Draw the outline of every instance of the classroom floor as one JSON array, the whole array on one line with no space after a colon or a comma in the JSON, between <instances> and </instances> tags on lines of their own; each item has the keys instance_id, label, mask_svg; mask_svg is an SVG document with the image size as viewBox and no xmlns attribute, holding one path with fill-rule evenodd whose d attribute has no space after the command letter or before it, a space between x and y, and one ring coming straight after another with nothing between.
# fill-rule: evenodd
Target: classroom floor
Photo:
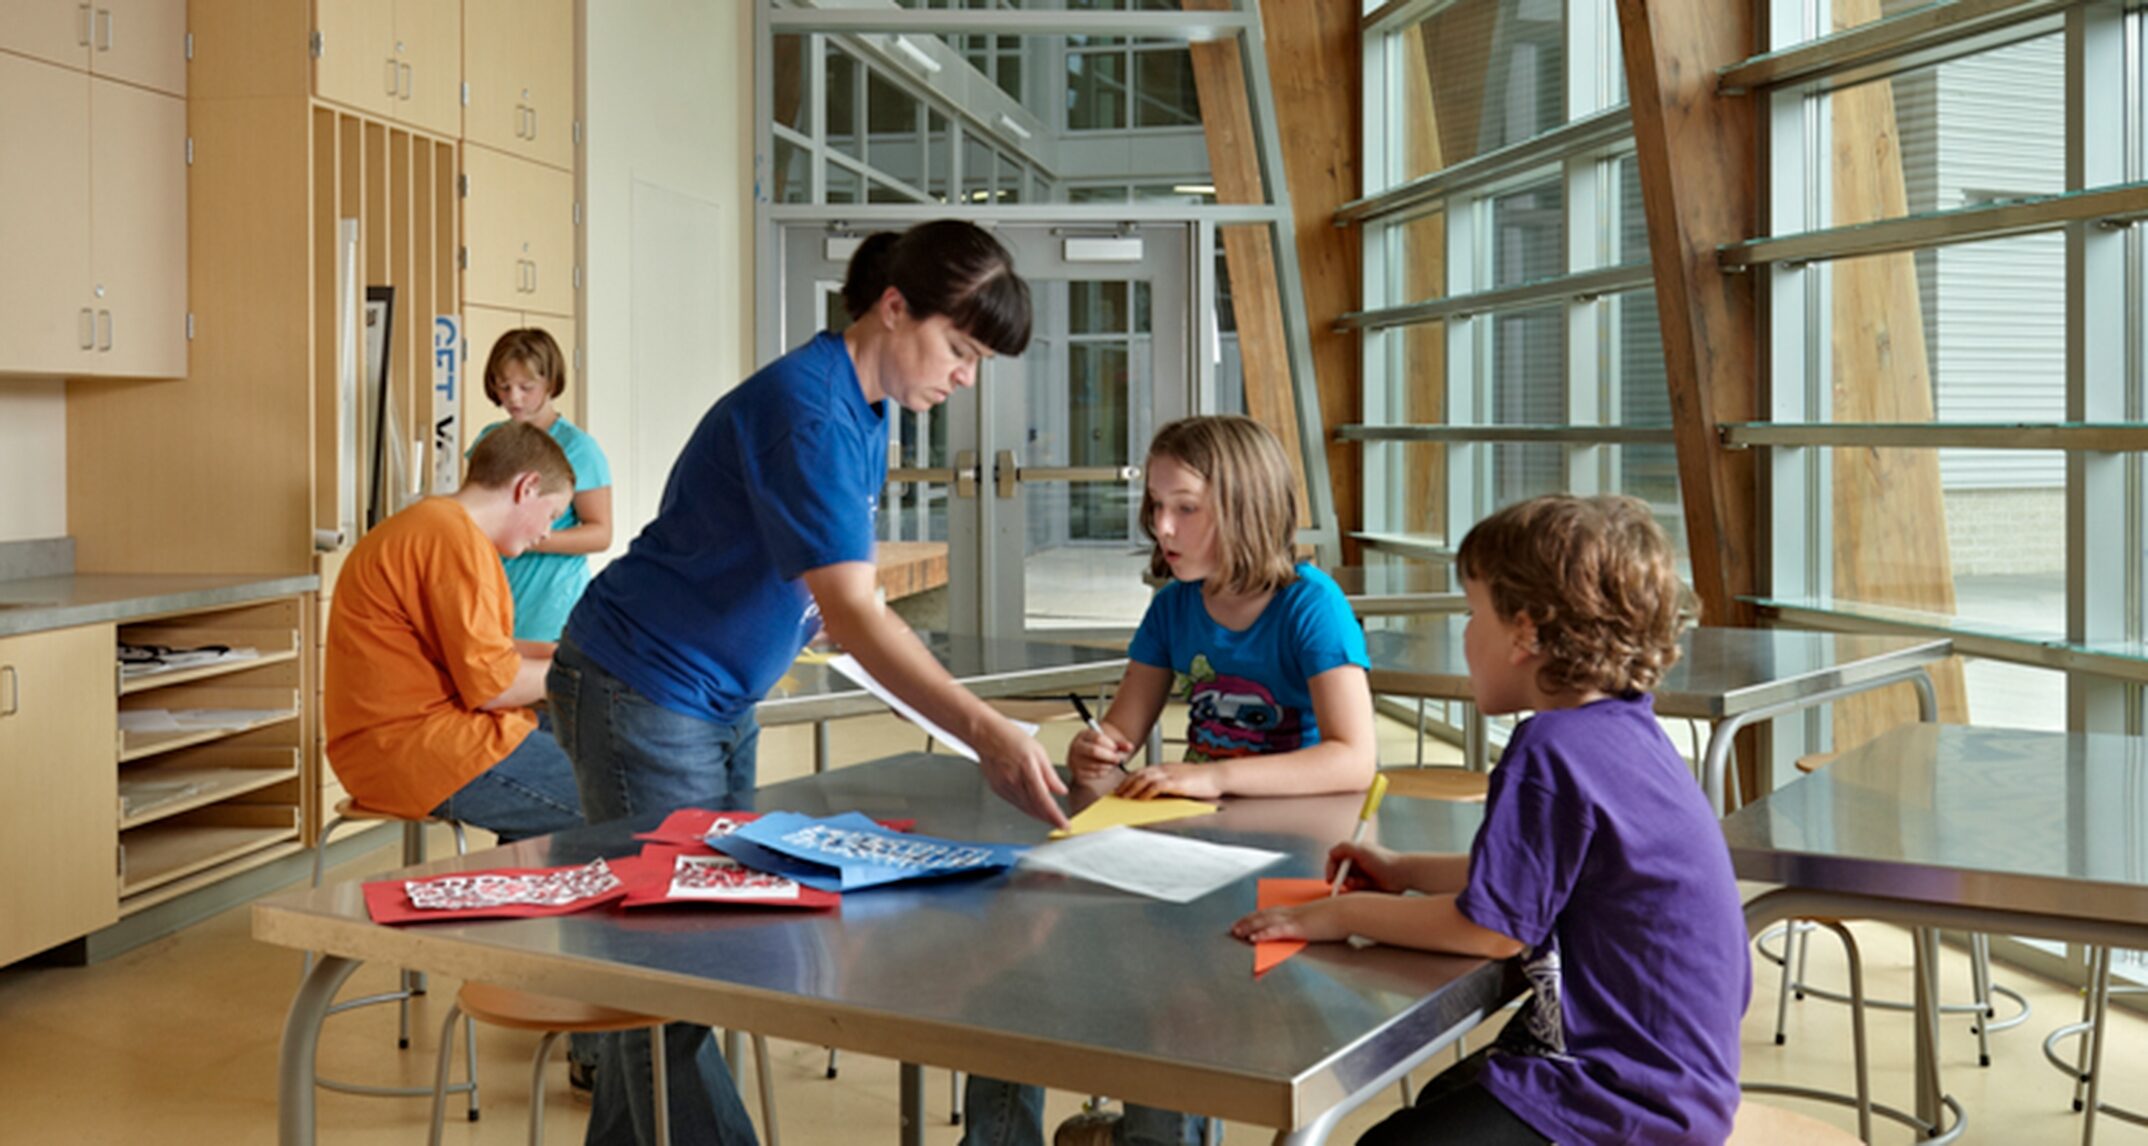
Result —
<instances>
[{"instance_id":1,"label":"classroom floor","mask_svg":"<svg viewBox=\"0 0 2148 1146\"><path fill-rule=\"evenodd\" d=\"M281 1021L300 968L296 954L252 941L245 909L236 909L93 967L0 969L0 1144L131 1143L149 1139L166 1146L273 1142L275 1135L275 1070ZM1993 1036L1993 1067L1978 1070L1966 1019L1949 1019L1943 1033L1945 1081L1971 1113L1965 1143L2057 1143L2077 1140L2081 1118L2069 1112L2070 1082L2042 1062L2042 1037L2079 1012L2078 993L2002 967L2000 979L2027 994L2035 1010L2027 1024ZM895 1141L898 1109L894 1063L845 1055L838 1079L826 1080L824 1049L778 1041L772 1045L782 1142L790 1146L828 1146ZM1772 1045L1776 977L1760 968L1745 1028L1746 1078L1848 1086L1848 1019L1844 1008L1816 1001L1792 1004L1788 1046ZM454 984L438 980L416 1009L414 1047L395 1051L393 1008L372 1008L331 1019L320 1050L324 1071L386 1083L429 1084L437 1032ZM521 1143L526 1135L528 1062L536 1037L482 1027L479 1037L485 1117L472 1124L451 1112L447 1143ZM362 1098L323 1092L319 1102L321 1141L333 1144L413 1143L425 1139L426 1101ZM2148 1019L2119 1013L2106 1055L2107 1099L2148 1110ZM1875 1095L1906 1105L1910 1022L1905 1014L1872 1013ZM1859 924L1874 995L1906 996L1910 944L1897 928ZM887 717L834 725L836 766L879 755L916 736ZM766 731L761 752L764 783L794 776L811 757L807 729ZM568 1096L563 1067L554 1067L547 1089L549 1141L578 1142L587 1110ZM961 1131L949 1123L949 1075L927 1071L928 1143L953 1146ZM1407 727L1382 721L1382 760L1407 762L1415 752ZM2148 1143L2148 1130L2105 1117L2097 1126L2099 1143ZM1815 982L1841 982L1834 943L1816 940L1811 955ZM353 878L394 866L385 837L382 849L337 869L333 878ZM1391 1106L1377 1099L1344 1124L1331 1141L1345 1145ZM1950 952L1943 971L1950 998L1961 994L1968 977L1963 957ZM368 966L345 992L386 987L394 972ZM1079 1096L1053 1092L1047 1125L1075 1112ZM1266 1142L1269 1132L1232 1124L1226 1142ZM1847 1110L1796 1104L1827 1121L1853 1126ZM1061 723L1042 734L1056 752L1074 727ZM1879 1142L1908 1143L1908 1131L1882 1123ZM1430 758L1453 760L1453 750L1434 745Z\"/></svg>"}]
</instances>

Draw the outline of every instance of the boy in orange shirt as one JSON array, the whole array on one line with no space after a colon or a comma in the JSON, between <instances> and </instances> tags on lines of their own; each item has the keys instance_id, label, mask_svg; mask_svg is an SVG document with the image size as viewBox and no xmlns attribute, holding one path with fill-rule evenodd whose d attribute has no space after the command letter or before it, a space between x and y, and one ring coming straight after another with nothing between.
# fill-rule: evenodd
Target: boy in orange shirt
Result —
<instances>
[{"instance_id":1,"label":"boy in orange shirt","mask_svg":"<svg viewBox=\"0 0 2148 1146\"><path fill-rule=\"evenodd\" d=\"M542 431L513 423L487 436L470 455L465 482L455 494L416 503L371 530L351 552L335 585L326 656L324 708L330 764L350 794L363 805L407 817L439 816L491 830L504 842L555 831L583 822L571 762L530 705L543 698L550 648L514 642L512 598L500 559L518 555L542 538L573 496L575 475L560 447Z\"/></svg>"}]
</instances>

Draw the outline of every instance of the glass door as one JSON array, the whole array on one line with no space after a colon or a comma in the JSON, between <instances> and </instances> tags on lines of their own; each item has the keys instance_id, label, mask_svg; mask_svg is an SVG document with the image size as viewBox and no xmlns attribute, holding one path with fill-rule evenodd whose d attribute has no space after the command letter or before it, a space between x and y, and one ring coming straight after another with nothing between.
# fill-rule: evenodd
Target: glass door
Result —
<instances>
[{"instance_id":1,"label":"glass door","mask_svg":"<svg viewBox=\"0 0 2148 1146\"><path fill-rule=\"evenodd\" d=\"M923 414L895 410L890 420L890 478L879 512L882 546L937 548L948 560L947 627L956 632L1009 637L1132 628L1148 604L1147 551L1138 526L1142 457L1157 425L1190 412L1194 313L1189 285L1190 224L1145 224L1137 229L1005 224L994 229L1031 288L1035 318L1032 342L1023 356L990 361L978 386ZM836 293L855 238L805 224L781 227L785 279L782 293L784 345L795 345L817 329L840 327L843 317Z\"/></svg>"}]
</instances>

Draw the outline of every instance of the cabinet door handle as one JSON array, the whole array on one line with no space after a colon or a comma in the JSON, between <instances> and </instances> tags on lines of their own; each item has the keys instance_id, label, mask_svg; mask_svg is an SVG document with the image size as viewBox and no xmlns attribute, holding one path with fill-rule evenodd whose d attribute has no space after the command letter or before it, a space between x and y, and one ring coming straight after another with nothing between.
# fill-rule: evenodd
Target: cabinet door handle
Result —
<instances>
[{"instance_id":1,"label":"cabinet door handle","mask_svg":"<svg viewBox=\"0 0 2148 1146\"><path fill-rule=\"evenodd\" d=\"M532 141L536 141L539 133L538 109L531 105L528 111L530 125L528 138Z\"/></svg>"},{"instance_id":2,"label":"cabinet door handle","mask_svg":"<svg viewBox=\"0 0 2148 1146\"><path fill-rule=\"evenodd\" d=\"M11 665L0 665L0 681L5 683L6 708L0 711L0 718L19 714L19 680L16 668Z\"/></svg>"},{"instance_id":3,"label":"cabinet door handle","mask_svg":"<svg viewBox=\"0 0 2148 1146\"><path fill-rule=\"evenodd\" d=\"M95 333L96 325L95 314L92 308L85 307L80 309L79 335L80 343L79 348L83 350L93 350L95 346Z\"/></svg>"},{"instance_id":4,"label":"cabinet door handle","mask_svg":"<svg viewBox=\"0 0 2148 1146\"><path fill-rule=\"evenodd\" d=\"M78 45L84 47L90 47L92 43L93 13L93 6L89 4L79 4L78 9L79 22Z\"/></svg>"},{"instance_id":5,"label":"cabinet door handle","mask_svg":"<svg viewBox=\"0 0 2148 1146\"><path fill-rule=\"evenodd\" d=\"M529 293L535 294L538 289L538 265L534 259L529 262Z\"/></svg>"},{"instance_id":6,"label":"cabinet door handle","mask_svg":"<svg viewBox=\"0 0 2148 1146\"><path fill-rule=\"evenodd\" d=\"M114 18L111 9L100 9L97 14L101 23L99 38L98 51L111 51L114 45Z\"/></svg>"},{"instance_id":7,"label":"cabinet door handle","mask_svg":"<svg viewBox=\"0 0 2148 1146\"><path fill-rule=\"evenodd\" d=\"M399 83L399 63L391 57L386 57L385 84L385 92L392 97L398 95Z\"/></svg>"},{"instance_id":8,"label":"cabinet door handle","mask_svg":"<svg viewBox=\"0 0 2148 1146\"><path fill-rule=\"evenodd\" d=\"M111 313L108 309L99 309L98 314L100 332L97 349L100 352L109 352L113 347L114 325Z\"/></svg>"},{"instance_id":9,"label":"cabinet door handle","mask_svg":"<svg viewBox=\"0 0 2148 1146\"><path fill-rule=\"evenodd\" d=\"M401 74L401 93L400 98L406 101L411 100L414 87L412 66L408 64L401 64L400 68Z\"/></svg>"}]
</instances>

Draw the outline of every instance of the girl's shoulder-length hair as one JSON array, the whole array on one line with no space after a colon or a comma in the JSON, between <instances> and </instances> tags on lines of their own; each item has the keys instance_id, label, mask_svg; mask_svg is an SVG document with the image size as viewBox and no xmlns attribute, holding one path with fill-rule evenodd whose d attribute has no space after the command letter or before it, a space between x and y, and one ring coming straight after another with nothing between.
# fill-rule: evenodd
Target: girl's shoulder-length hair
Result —
<instances>
[{"instance_id":1,"label":"girl's shoulder-length hair","mask_svg":"<svg viewBox=\"0 0 2148 1146\"><path fill-rule=\"evenodd\" d=\"M1217 569L1210 579L1218 591L1229 594L1260 593L1284 588L1296 579L1294 545L1299 513L1295 473L1281 442L1263 423L1234 414L1183 418L1161 427L1150 445L1149 458L1168 457L1202 476L1214 515ZM1140 524L1152 543L1149 575L1163 580L1172 576L1153 531L1157 503L1144 486Z\"/></svg>"}]
</instances>

